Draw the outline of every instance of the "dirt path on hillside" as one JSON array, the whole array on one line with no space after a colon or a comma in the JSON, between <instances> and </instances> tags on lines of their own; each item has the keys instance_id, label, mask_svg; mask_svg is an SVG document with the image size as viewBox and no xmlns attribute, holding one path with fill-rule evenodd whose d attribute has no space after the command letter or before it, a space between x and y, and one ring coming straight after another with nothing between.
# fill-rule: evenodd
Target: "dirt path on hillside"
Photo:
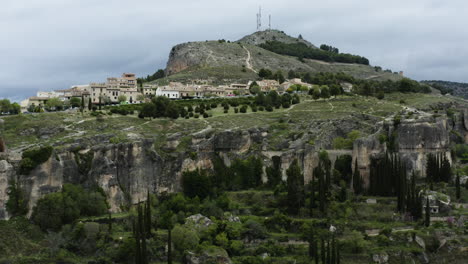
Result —
<instances>
[{"instance_id":1,"label":"dirt path on hillside","mask_svg":"<svg viewBox=\"0 0 468 264\"><path fill-rule=\"evenodd\" d=\"M259 73L252 67L251 62L251 54L249 50L244 46L243 45L243 49L246 50L247 54L246 63L246 67L256 73Z\"/></svg>"}]
</instances>

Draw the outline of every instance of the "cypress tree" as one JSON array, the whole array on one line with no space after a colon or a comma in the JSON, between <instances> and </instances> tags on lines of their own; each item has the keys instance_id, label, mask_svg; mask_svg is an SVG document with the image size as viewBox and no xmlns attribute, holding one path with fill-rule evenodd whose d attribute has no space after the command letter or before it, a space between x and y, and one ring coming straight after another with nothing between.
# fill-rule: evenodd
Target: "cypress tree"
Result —
<instances>
[{"instance_id":1,"label":"cypress tree","mask_svg":"<svg viewBox=\"0 0 468 264\"><path fill-rule=\"evenodd\" d=\"M112 231L112 218L110 210L108 213L108 232L111 233Z\"/></svg>"},{"instance_id":2,"label":"cypress tree","mask_svg":"<svg viewBox=\"0 0 468 264\"><path fill-rule=\"evenodd\" d=\"M89 97L88 104L88 110L91 111L92 109L92 104L91 97Z\"/></svg>"},{"instance_id":3,"label":"cypress tree","mask_svg":"<svg viewBox=\"0 0 468 264\"><path fill-rule=\"evenodd\" d=\"M325 256L326 251L325 246L325 242L323 238L321 238L321 259L322 263L326 263L326 254Z\"/></svg>"},{"instance_id":4,"label":"cypress tree","mask_svg":"<svg viewBox=\"0 0 468 264\"><path fill-rule=\"evenodd\" d=\"M101 110L102 98L101 94L99 97L99 100L98 109Z\"/></svg>"},{"instance_id":5,"label":"cypress tree","mask_svg":"<svg viewBox=\"0 0 468 264\"><path fill-rule=\"evenodd\" d=\"M332 237L332 241L331 258L331 264L336 264L336 244L335 237L334 233Z\"/></svg>"},{"instance_id":6,"label":"cypress tree","mask_svg":"<svg viewBox=\"0 0 468 264\"><path fill-rule=\"evenodd\" d=\"M459 174L457 174L456 179L456 184L455 182L456 188L456 199L460 199L461 194L460 185L460 178Z\"/></svg>"},{"instance_id":7,"label":"cypress tree","mask_svg":"<svg viewBox=\"0 0 468 264\"><path fill-rule=\"evenodd\" d=\"M289 209L287 210L292 214L297 214L299 210L304 204L304 177L300 170L297 159L295 159L287 170L286 172L287 176L287 183L288 195L287 193Z\"/></svg>"},{"instance_id":8,"label":"cypress tree","mask_svg":"<svg viewBox=\"0 0 468 264\"><path fill-rule=\"evenodd\" d=\"M171 233L172 231L170 227L168 230L168 251L167 262L168 264L172 264L172 244Z\"/></svg>"},{"instance_id":9,"label":"cypress tree","mask_svg":"<svg viewBox=\"0 0 468 264\"><path fill-rule=\"evenodd\" d=\"M430 198L426 197L426 201L425 216L425 226L428 227L430 226L430 210L429 199Z\"/></svg>"},{"instance_id":10,"label":"cypress tree","mask_svg":"<svg viewBox=\"0 0 468 264\"><path fill-rule=\"evenodd\" d=\"M337 244L336 252L337 250L336 264L340 264L340 249L338 245Z\"/></svg>"},{"instance_id":11,"label":"cypress tree","mask_svg":"<svg viewBox=\"0 0 468 264\"><path fill-rule=\"evenodd\" d=\"M309 212L309 216L312 217L313 217L313 209L315 206L315 194L314 181L315 175L314 177L313 175L312 181L309 183L310 195ZM314 175L317 174L316 173L314 168Z\"/></svg>"},{"instance_id":12,"label":"cypress tree","mask_svg":"<svg viewBox=\"0 0 468 264\"><path fill-rule=\"evenodd\" d=\"M440 180L445 182L449 183L452 177L451 169L451 165L445 153L443 155L440 172Z\"/></svg>"},{"instance_id":13,"label":"cypress tree","mask_svg":"<svg viewBox=\"0 0 468 264\"><path fill-rule=\"evenodd\" d=\"M314 244L314 252L315 264L318 264L319 262L319 257L318 246L318 242L316 238L315 237L313 242Z\"/></svg>"},{"instance_id":14,"label":"cypress tree","mask_svg":"<svg viewBox=\"0 0 468 264\"><path fill-rule=\"evenodd\" d=\"M429 185L431 190L433 189L433 184L434 178L433 174L434 174L436 170L435 165L435 158L433 154L431 153L430 152L427 156L426 173L426 181L428 185Z\"/></svg>"},{"instance_id":15,"label":"cypress tree","mask_svg":"<svg viewBox=\"0 0 468 264\"><path fill-rule=\"evenodd\" d=\"M362 181L360 173L358 166L357 158L356 160L355 158L355 163L353 175L353 189L356 195L357 194L361 194L362 192Z\"/></svg>"},{"instance_id":16,"label":"cypress tree","mask_svg":"<svg viewBox=\"0 0 468 264\"><path fill-rule=\"evenodd\" d=\"M134 232L136 244L135 262L136 264L140 264L142 262L140 238L140 232L138 229L138 224L135 223L135 220L133 223L134 228Z\"/></svg>"},{"instance_id":17,"label":"cypress tree","mask_svg":"<svg viewBox=\"0 0 468 264\"><path fill-rule=\"evenodd\" d=\"M146 238L151 238L152 236L151 228L152 226L151 207L151 201L149 193L149 189L147 192L147 199L145 203L145 224Z\"/></svg>"},{"instance_id":18,"label":"cypress tree","mask_svg":"<svg viewBox=\"0 0 468 264\"><path fill-rule=\"evenodd\" d=\"M322 165L320 161L318 167L317 173L318 171L319 183L319 208L322 213L323 213L326 211L325 200L326 199L325 194L325 186L324 173L322 169Z\"/></svg>"}]
</instances>

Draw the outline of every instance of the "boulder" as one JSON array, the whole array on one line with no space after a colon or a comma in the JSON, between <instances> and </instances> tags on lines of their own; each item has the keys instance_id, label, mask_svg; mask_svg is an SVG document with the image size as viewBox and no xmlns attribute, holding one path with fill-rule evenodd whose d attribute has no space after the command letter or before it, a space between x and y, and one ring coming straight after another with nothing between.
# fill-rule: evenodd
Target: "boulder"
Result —
<instances>
[{"instance_id":1,"label":"boulder","mask_svg":"<svg viewBox=\"0 0 468 264\"><path fill-rule=\"evenodd\" d=\"M209 227L209 226L213 225L213 221L206 217L200 214L195 214L197 215L193 215L186 218L186 223L188 224L192 224L197 228Z\"/></svg>"},{"instance_id":2,"label":"boulder","mask_svg":"<svg viewBox=\"0 0 468 264\"><path fill-rule=\"evenodd\" d=\"M193 252L188 251L185 257L186 261L187 264L231 264L232 262L229 257L227 253L224 249L218 247L212 246L211 246L201 251L200 255Z\"/></svg>"},{"instance_id":3,"label":"boulder","mask_svg":"<svg viewBox=\"0 0 468 264\"><path fill-rule=\"evenodd\" d=\"M389 255L387 253L383 252L384 253L374 254L373 253L372 259L374 263L388 263L389 257Z\"/></svg>"}]
</instances>

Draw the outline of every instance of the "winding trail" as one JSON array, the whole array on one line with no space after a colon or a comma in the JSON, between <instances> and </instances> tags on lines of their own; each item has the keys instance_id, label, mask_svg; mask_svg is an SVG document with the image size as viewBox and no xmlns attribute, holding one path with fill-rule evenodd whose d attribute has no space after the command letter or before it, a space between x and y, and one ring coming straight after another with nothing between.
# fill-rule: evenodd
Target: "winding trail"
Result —
<instances>
[{"instance_id":1,"label":"winding trail","mask_svg":"<svg viewBox=\"0 0 468 264\"><path fill-rule=\"evenodd\" d=\"M258 73L252 66L250 60L251 62L251 54L249 50L244 46L243 45L243 49L246 50L247 54L246 63L246 67L256 73Z\"/></svg>"}]
</instances>

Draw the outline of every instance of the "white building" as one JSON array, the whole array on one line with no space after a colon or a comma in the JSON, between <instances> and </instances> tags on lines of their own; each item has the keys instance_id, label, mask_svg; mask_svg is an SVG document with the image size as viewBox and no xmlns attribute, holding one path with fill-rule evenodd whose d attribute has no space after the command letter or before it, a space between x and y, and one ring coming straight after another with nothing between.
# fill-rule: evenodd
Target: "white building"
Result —
<instances>
[{"instance_id":1,"label":"white building","mask_svg":"<svg viewBox=\"0 0 468 264\"><path fill-rule=\"evenodd\" d=\"M171 99L176 99L180 98L180 92L178 88L174 87L165 86L163 87L159 87L156 91L156 96L164 96Z\"/></svg>"}]
</instances>

